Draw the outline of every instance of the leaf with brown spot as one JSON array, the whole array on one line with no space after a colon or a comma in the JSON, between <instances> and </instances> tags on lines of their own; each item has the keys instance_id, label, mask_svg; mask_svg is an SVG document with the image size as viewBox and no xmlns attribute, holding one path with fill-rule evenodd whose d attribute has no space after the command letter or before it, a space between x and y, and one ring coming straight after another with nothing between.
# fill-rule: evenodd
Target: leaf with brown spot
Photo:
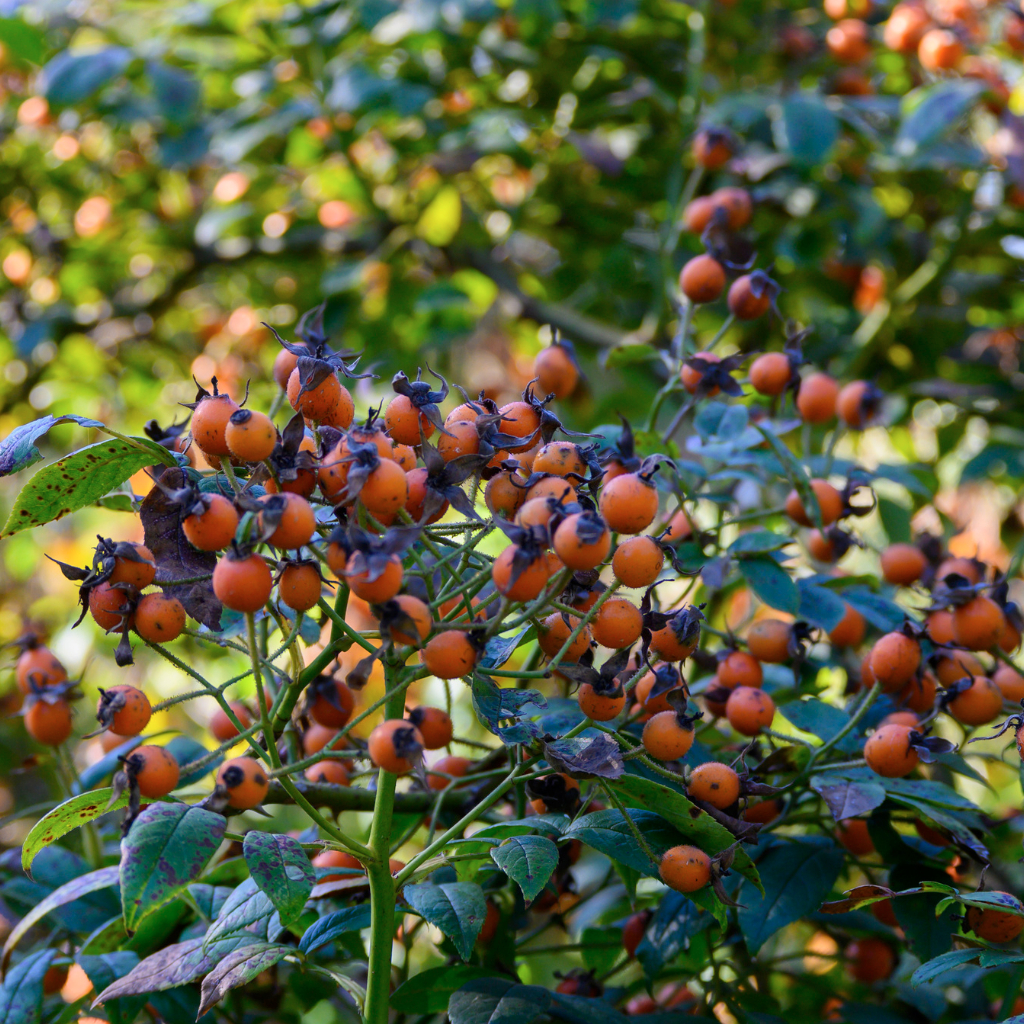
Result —
<instances>
[{"instance_id":1,"label":"leaf with brown spot","mask_svg":"<svg viewBox=\"0 0 1024 1024\"><path fill-rule=\"evenodd\" d=\"M1 537L6 536L53 521L95 502L120 486L139 470L158 463L176 465L175 457L165 448L146 438L114 437L79 450L38 471L28 482L17 497Z\"/></svg>"},{"instance_id":2,"label":"leaf with brown spot","mask_svg":"<svg viewBox=\"0 0 1024 1024\"><path fill-rule=\"evenodd\" d=\"M162 487L153 487L142 503L140 513L144 529L144 542L152 553L157 566L157 582L162 583L211 575L218 559L214 553L200 551L192 547L185 538L180 525L181 507L168 497L163 487L170 491L186 486L186 479L183 470L171 469L161 476ZM191 617L214 631L220 631L223 606L213 593L212 582L208 579L197 582L164 586L163 591L166 595L177 598Z\"/></svg>"},{"instance_id":3,"label":"leaf with brown spot","mask_svg":"<svg viewBox=\"0 0 1024 1024\"><path fill-rule=\"evenodd\" d=\"M110 805L111 788L104 788L77 795L54 808L37 821L22 845L22 868L31 875L31 865L37 855L44 849L78 827L104 814L124 807L129 799L127 793Z\"/></svg>"}]
</instances>

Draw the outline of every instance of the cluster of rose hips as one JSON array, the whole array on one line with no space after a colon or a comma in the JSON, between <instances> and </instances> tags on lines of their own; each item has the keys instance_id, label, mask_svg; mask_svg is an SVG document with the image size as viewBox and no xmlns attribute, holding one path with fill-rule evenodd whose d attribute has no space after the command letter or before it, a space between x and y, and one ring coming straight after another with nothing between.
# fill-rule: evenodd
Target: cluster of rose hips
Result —
<instances>
[{"instance_id":1,"label":"cluster of rose hips","mask_svg":"<svg viewBox=\"0 0 1024 1024\"><path fill-rule=\"evenodd\" d=\"M763 618L713 653L700 649L702 607L659 604L657 590L681 543L705 544L692 509L679 500L660 526L659 473L670 459L636 454L629 425L603 450L566 430L550 408L553 399L571 394L580 376L571 344L557 338L536 358L535 377L520 399L500 406L482 395L441 414L449 384L395 375L392 400L356 424L354 400L342 379L357 376L352 356L330 348L319 318L303 320L297 343L283 341L273 375L295 413L284 427L213 388L200 388L188 424L148 428L149 435L182 456L182 468L163 470L153 481L181 544L210 559L209 587L225 609L250 617L266 608L303 614L321 605L332 578L367 605L379 628L380 646L349 675L323 674L307 686L299 713L304 753L308 781L348 785L344 756L367 756L374 766L399 775L417 771L423 752L452 744L451 720L438 708L419 708L375 727L364 750L348 750L347 727L371 663L391 651L404 661L416 650L427 673L445 681L471 676L489 639L504 630L514 608L537 626L537 643L552 672L574 687L581 712L593 723L613 723L627 747L632 726L642 727L634 753L658 765L675 765L691 751L700 714L723 720L749 741L772 731L776 704L762 688L764 664L801 665L817 635L805 623ZM946 559L937 539L925 537L916 545L893 545L882 556L882 574L891 585L929 587L932 609L926 624L911 623L878 639L860 666L860 685L889 693L900 709L866 739L866 764L883 776L903 775L944 747L927 732L941 710L968 726L983 725L1024 695L1024 679L1007 664L988 674L973 652L1017 649L1021 625L1004 583L975 561ZM172 641L186 629L187 600L164 594L159 562L149 547L100 539L91 569L61 566L80 586L81 604L104 630L120 630L119 662L131 661L131 633L156 646ZM728 186L692 201L683 213L683 227L700 232L708 252L685 263L679 289L690 305L714 301L726 290L731 317L745 322L773 310L779 288L764 271L752 271L738 230L750 220L751 200L744 190ZM803 373L802 332L789 329L784 351L759 354L749 367L749 385L777 407L788 396L805 424L863 430L883 412L883 395L867 381L841 385L825 372ZM788 493L784 513L803 528L811 558L832 565L859 541L842 523L872 509L853 500L866 486L852 477L841 490L823 478ZM683 776L690 799L736 828L769 824L783 809L759 781L717 760L695 766ZM22 655L27 727L40 742L59 744L71 735L70 685L45 648L30 642ZM737 375L747 356L722 357L710 349L680 356L679 383L694 403L718 394L744 395ZM124 756L123 782L151 800L175 789L179 771L163 748L143 745ZM715 883L726 865L692 845L666 852L659 866L665 883L685 893ZM101 696L98 719L111 737L137 737L149 721L146 695L130 687L112 687ZM240 811L260 804L271 782L256 760L241 756L222 766L217 778L227 806ZM225 746L261 730L278 705L269 689L258 715L240 701L223 702L211 722L212 735ZM461 513L477 569L464 573L424 548L449 508ZM576 811L582 804L578 781L556 772L531 784L535 807ZM864 617L851 604L828 638L836 651L859 648L868 633ZM474 770L471 759L448 755L422 781L443 791ZM731 151L729 141L704 130L693 143L698 163L718 167ZM703 712L695 713L681 667L689 659L710 677L702 689ZM494 559L476 550L476 542L498 528L510 542ZM594 664L595 646L612 652L600 667ZM480 491L490 519L482 520L476 499ZM199 474L197 450L214 472ZM643 591L639 604L618 591Z\"/></svg>"},{"instance_id":2,"label":"cluster of rose hips","mask_svg":"<svg viewBox=\"0 0 1024 1024\"><path fill-rule=\"evenodd\" d=\"M285 344L274 371L296 414L280 433L264 413L242 408L216 389L199 391L189 427L150 433L188 458L197 447L209 465L223 467L219 490L200 489L196 473L168 469L153 482L176 512L184 543L217 557L210 578L214 594L227 609L251 615L276 599L297 613L319 605L326 586L322 565L371 607L379 623L383 646L417 649L428 673L445 680L468 677L509 606L526 604L538 625L538 645L556 673L575 686L580 709L593 722L637 722L643 753L658 763L679 762L693 745L695 716L680 665L692 655L713 675L703 694L705 712L752 739L772 727L776 705L762 689L763 665L800 661L812 634L804 624L764 618L712 656L699 650L702 612L694 606L657 610L654 590L680 542L701 540L690 510L680 505L664 525L650 533L661 510L656 478L664 457L637 457L628 426L607 450L552 436L563 428L549 408L551 397L570 393L579 377L571 346L557 340L538 357L535 381L519 400L500 407L485 398L468 399L442 419L439 407L449 388L397 375L388 407L355 426L353 400L339 378L353 369L314 328L301 345ZM1016 612L973 560L944 560L934 539L919 545L894 545L882 554L882 574L893 585L911 586L924 577L936 604L927 623L882 636L863 661L862 684L877 684L905 707L870 736L864 750L868 765L883 775L907 774L929 748L926 717L941 708L969 726L993 720L1008 699L1024 697L1024 679L1005 664L989 679L971 652L1019 643ZM100 626L158 644L174 640L185 628L182 602L159 591L158 563L145 545L100 539L92 569L63 569L81 584L82 603ZM470 594L454 573L431 595L418 575L407 575L404 557L451 504L469 518L480 518L466 487L482 489L491 522L511 539ZM838 416L850 429L862 429L880 413L881 395L866 381L840 386L824 372L801 377L799 343L791 338L784 352L764 353L749 368L754 391L773 398L790 390L797 411L808 424L827 424ZM30 640L19 661L18 678L29 699L25 724L39 742L60 744L72 733L67 674L46 648ZM384 721L372 733L365 753L375 766L401 775L415 770L424 752L452 744L451 720L438 708L415 708L407 718ZM839 523L864 511L849 500L857 489L811 480L816 510L794 488L784 504L790 519L810 530L807 547L816 560L835 563L856 541ZM302 749L307 758L348 746L342 731L355 710L355 694L344 679L325 674L305 693ZM695 766L684 780L691 799L724 814L760 785L718 761ZM143 732L152 710L144 693L119 685L102 693L97 716L111 746ZM157 798L176 788L179 768L165 749L147 744L124 756L124 776L144 798ZM256 807L268 793L269 779L256 760L241 756L222 766L217 778L233 810ZM684 845L662 859L661 875L671 887L690 893L712 881L718 867L704 851ZM683 362L680 383L698 398L732 388L737 361L716 378L713 352ZM213 737L226 746L261 724L246 704L232 700L210 720ZM866 636L866 621L851 605L829 638L836 649L856 648ZM472 770L472 760L450 755L432 767L426 784L442 790ZM305 770L309 781L348 785L344 762L328 756ZM748 801L742 819L764 825L781 813L778 800ZM552 775L553 780L578 804L579 784L568 775ZM621 588L645 591L640 605L616 592ZM595 668L594 646L617 652ZM711 193L711 219L720 219L721 195ZM598 578L607 564L614 588ZM333 508L333 522L316 512Z\"/></svg>"},{"instance_id":3,"label":"cluster of rose hips","mask_svg":"<svg viewBox=\"0 0 1024 1024\"><path fill-rule=\"evenodd\" d=\"M956 74L981 80L987 87L987 103L996 113L1005 108L1011 92L997 59L970 52L985 43L1003 46L1017 55L1024 51L1024 17L1016 4L1001 9L1002 18L985 17L986 5L964 0L902 0L892 7L878 34L882 45L888 50L917 60L908 70L927 76ZM825 35L824 42L830 56L842 66L832 77L827 90L838 95L860 96L871 95L877 90L866 68L876 49L875 28L886 12L872 0L824 0L824 13L834 22ZM814 34L804 26L788 25L782 32L782 48L788 57L802 59L811 56L819 46Z\"/></svg>"}]
</instances>

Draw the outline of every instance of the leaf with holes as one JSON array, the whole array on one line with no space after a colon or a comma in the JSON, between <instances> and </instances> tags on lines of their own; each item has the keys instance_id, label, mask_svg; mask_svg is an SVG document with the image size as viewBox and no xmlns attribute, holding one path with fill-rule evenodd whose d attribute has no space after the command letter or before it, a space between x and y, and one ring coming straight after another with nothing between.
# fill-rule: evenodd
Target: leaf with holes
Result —
<instances>
[{"instance_id":1,"label":"leaf with holes","mask_svg":"<svg viewBox=\"0 0 1024 1024\"><path fill-rule=\"evenodd\" d=\"M207 1012L233 988L245 984L293 952L292 947L275 944L259 944L238 949L224 956L203 981L201 991L201 1005L198 1012L199 1017Z\"/></svg>"},{"instance_id":2,"label":"leaf with holes","mask_svg":"<svg viewBox=\"0 0 1024 1024\"><path fill-rule=\"evenodd\" d=\"M463 960L468 960L486 916L486 900L479 885L467 882L437 884L429 883L407 886L403 890L404 897L409 906L429 923L440 929L454 944Z\"/></svg>"},{"instance_id":3,"label":"leaf with holes","mask_svg":"<svg viewBox=\"0 0 1024 1024\"><path fill-rule=\"evenodd\" d=\"M22 846L22 868L31 875L31 865L39 852L76 828L109 812L125 807L128 802L128 792L123 793L110 807L111 788L104 788L75 796L54 808L45 815L34 825Z\"/></svg>"},{"instance_id":4,"label":"leaf with holes","mask_svg":"<svg viewBox=\"0 0 1024 1024\"><path fill-rule=\"evenodd\" d=\"M300 916L312 889L315 879L315 873L308 857L298 842L289 836L252 830L245 834L243 853L253 880L271 900L279 912L283 923L291 923Z\"/></svg>"},{"instance_id":5,"label":"leaf with holes","mask_svg":"<svg viewBox=\"0 0 1024 1024\"><path fill-rule=\"evenodd\" d=\"M58 951L51 949L45 949L26 957L9 972L0 991L0 1024L38 1024L42 1017L43 979Z\"/></svg>"},{"instance_id":6,"label":"leaf with holes","mask_svg":"<svg viewBox=\"0 0 1024 1024\"><path fill-rule=\"evenodd\" d=\"M215 853L224 835L227 823L223 816L201 808L180 804L155 803L142 810L121 845L120 879L122 904L126 928L131 932L146 914L171 900L193 882Z\"/></svg>"},{"instance_id":7,"label":"leaf with holes","mask_svg":"<svg viewBox=\"0 0 1024 1024\"><path fill-rule=\"evenodd\" d=\"M507 876L519 885L527 902L533 901L546 885L558 864L559 856L558 847L549 839L535 835L513 836L489 852L492 858Z\"/></svg>"},{"instance_id":8,"label":"leaf with holes","mask_svg":"<svg viewBox=\"0 0 1024 1024\"><path fill-rule=\"evenodd\" d=\"M155 464L176 465L175 457L165 448L146 438L109 438L79 450L38 471L29 481L17 497L1 537L6 536L53 521L93 503L122 484L141 469Z\"/></svg>"},{"instance_id":9,"label":"leaf with holes","mask_svg":"<svg viewBox=\"0 0 1024 1024\"><path fill-rule=\"evenodd\" d=\"M128 974L114 982L98 994L92 1005L105 1004L114 999L126 996L154 993L186 984L211 970L215 962L203 952L203 936L167 946L138 963Z\"/></svg>"},{"instance_id":10,"label":"leaf with holes","mask_svg":"<svg viewBox=\"0 0 1024 1024\"><path fill-rule=\"evenodd\" d=\"M153 487L141 505L140 515L144 529L144 542L151 552L157 565L158 579L163 583L173 583L177 580L189 580L193 581L163 587L164 594L179 599L189 615L212 630L219 632L223 607L214 594L210 578L217 561L216 554L197 550L186 540L180 525L180 509L159 488ZM181 470L170 470L161 477L165 486L172 489L183 487L186 478Z\"/></svg>"}]
</instances>

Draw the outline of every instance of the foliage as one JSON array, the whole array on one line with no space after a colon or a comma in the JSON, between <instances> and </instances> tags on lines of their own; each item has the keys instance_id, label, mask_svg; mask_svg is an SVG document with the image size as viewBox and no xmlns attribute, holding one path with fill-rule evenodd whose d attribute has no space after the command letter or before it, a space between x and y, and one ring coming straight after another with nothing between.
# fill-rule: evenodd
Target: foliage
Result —
<instances>
[{"instance_id":1,"label":"foliage","mask_svg":"<svg viewBox=\"0 0 1024 1024\"><path fill-rule=\"evenodd\" d=\"M0 1021L398 1021L614 1023L638 1014L737 1022L1023 1020L1019 840L1020 569L1024 556L1017 263L1024 255L1020 13L944 0L880 9L867 2L674 4L655 1L282 5L237 1L213 5L26 5L0 19L2 55L0 476L7 480L0 621L13 669L0 750L11 814L0 823L0 910L7 922ZM234 538L202 546L197 522L220 499ZM269 413L273 451L251 458L240 435ZM68 711L83 693L99 700L100 735ZM208 428L221 394L253 414ZM119 685L138 688L145 721L119 729L117 715L138 712ZM74 583L85 620L71 633Z\"/></svg>"}]
</instances>

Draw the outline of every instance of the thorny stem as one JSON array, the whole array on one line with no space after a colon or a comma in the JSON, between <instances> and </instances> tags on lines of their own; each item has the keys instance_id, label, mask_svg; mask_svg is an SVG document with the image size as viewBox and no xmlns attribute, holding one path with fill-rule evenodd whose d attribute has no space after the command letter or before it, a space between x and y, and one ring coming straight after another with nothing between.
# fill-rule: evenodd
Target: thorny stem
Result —
<instances>
[{"instance_id":1,"label":"thorny stem","mask_svg":"<svg viewBox=\"0 0 1024 1024\"><path fill-rule=\"evenodd\" d=\"M243 737L260 760L269 761L269 754L254 738L254 731L243 727L229 702L220 689L209 682L201 675L180 659L168 651L161 645L146 641L148 646L204 687L205 692L212 695L240 735L231 742L235 742Z\"/></svg>"}]
</instances>

